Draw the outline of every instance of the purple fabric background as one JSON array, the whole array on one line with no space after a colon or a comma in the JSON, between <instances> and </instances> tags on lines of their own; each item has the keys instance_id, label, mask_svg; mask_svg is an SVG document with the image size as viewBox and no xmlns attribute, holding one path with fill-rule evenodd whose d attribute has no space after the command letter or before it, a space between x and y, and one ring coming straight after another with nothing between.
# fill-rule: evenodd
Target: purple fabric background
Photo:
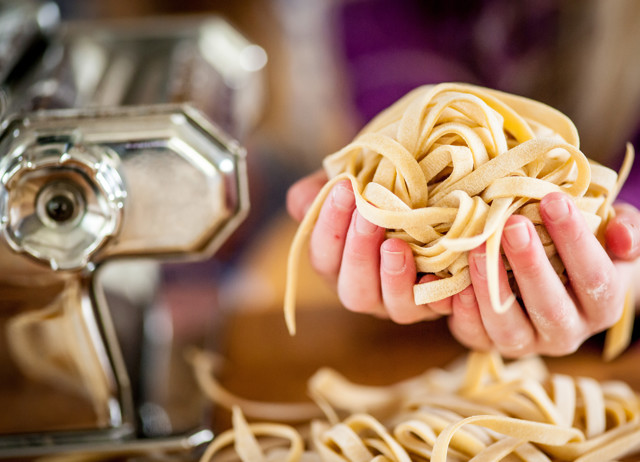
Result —
<instances>
[{"instance_id":1,"label":"purple fabric background","mask_svg":"<svg viewBox=\"0 0 640 462\"><path fill-rule=\"evenodd\" d=\"M478 84L536 98L536 85L549 84L548 76L541 75L545 59L553 59L559 32L559 0L451 0L446 2L410 0L354 0L345 2L337 10L338 32L343 48L353 102L364 123L409 91L420 85L448 81L460 81ZM619 198L640 207L640 167L637 162ZM640 147L640 123L638 133L633 141L635 147Z\"/></svg>"},{"instance_id":2,"label":"purple fabric background","mask_svg":"<svg viewBox=\"0 0 640 462\"><path fill-rule=\"evenodd\" d=\"M629 176L618 196L618 200L630 203L639 208L640 208L640 128L639 126L634 139L631 141L636 151L636 158Z\"/></svg>"},{"instance_id":3,"label":"purple fabric background","mask_svg":"<svg viewBox=\"0 0 640 462\"><path fill-rule=\"evenodd\" d=\"M531 92L534 81L525 74L527 63L551 53L558 34L558 11L555 0L534 0L514 2L510 0L452 0L444 2L409 0L367 0L363 1L348 1L339 9L338 24L356 106L367 120L410 90L420 85L445 81L464 81L509 91ZM532 83L524 86L523 81Z\"/></svg>"}]
</instances>

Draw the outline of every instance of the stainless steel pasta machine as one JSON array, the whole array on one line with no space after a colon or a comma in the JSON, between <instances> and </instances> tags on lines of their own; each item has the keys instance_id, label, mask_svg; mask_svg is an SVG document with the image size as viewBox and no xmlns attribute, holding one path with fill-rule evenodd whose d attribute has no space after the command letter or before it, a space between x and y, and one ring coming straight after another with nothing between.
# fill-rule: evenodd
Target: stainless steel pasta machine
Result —
<instances>
[{"instance_id":1,"label":"stainless steel pasta machine","mask_svg":"<svg viewBox=\"0 0 640 462\"><path fill-rule=\"evenodd\" d=\"M0 2L0 450L0 460L87 453L92 459L130 454L190 453L211 439L204 406L186 407L157 392L163 383L149 374L149 358L156 355L153 336L138 307L117 311L102 283L100 274L108 262L128 262L137 259L208 258L237 228L249 209L244 151L239 142L255 119L259 105L261 67L265 64L264 50L252 44L220 17L124 21L115 23L62 23L55 3L16 0Z\"/></svg>"}]
</instances>

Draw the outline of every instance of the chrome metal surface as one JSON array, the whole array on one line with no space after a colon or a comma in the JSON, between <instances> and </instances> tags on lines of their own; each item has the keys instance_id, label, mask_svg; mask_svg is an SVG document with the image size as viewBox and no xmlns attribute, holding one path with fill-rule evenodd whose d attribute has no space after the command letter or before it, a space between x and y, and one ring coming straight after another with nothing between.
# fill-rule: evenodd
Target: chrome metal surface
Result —
<instances>
[{"instance_id":1,"label":"chrome metal surface","mask_svg":"<svg viewBox=\"0 0 640 462\"><path fill-rule=\"evenodd\" d=\"M26 129L23 122L9 126L14 136L13 143L7 147L6 154L0 161L0 214L4 221L2 231L7 242L14 251L26 253L46 263L53 269L81 269L87 265L92 254L103 245L106 240L117 232L122 216L126 194L124 183L118 171L119 157L107 148L86 144L80 140L82 127L77 127L70 133L49 132L34 126L35 133Z\"/></svg>"},{"instance_id":2,"label":"chrome metal surface","mask_svg":"<svg viewBox=\"0 0 640 462\"><path fill-rule=\"evenodd\" d=\"M13 1L3 0L0 4L0 81L4 86L19 78L22 72L29 64L30 59L43 51L45 39L57 30L60 19L60 14L57 5L52 1L43 2L27 0L21 1Z\"/></svg>"},{"instance_id":3,"label":"chrome metal surface","mask_svg":"<svg viewBox=\"0 0 640 462\"><path fill-rule=\"evenodd\" d=\"M208 259L228 239L249 211L245 152L238 141L258 118L262 92L260 71L267 56L219 17L173 21L168 19L112 24L59 24L52 2L0 2L0 25L15 17L28 26L14 57L5 43L13 29L0 32L0 69L2 104L0 116L0 451L0 459L58 456L67 454L88 455L92 460L126 454L191 451L212 438L206 427L207 409L191 378L184 381L186 399L175 401L162 378L191 375L186 365L175 371L168 366L173 341L171 318L152 302L157 280L157 260ZM136 301L123 295L125 285L145 282L149 286Z\"/></svg>"},{"instance_id":4,"label":"chrome metal surface","mask_svg":"<svg viewBox=\"0 0 640 462\"><path fill-rule=\"evenodd\" d=\"M260 47L248 41L241 33L219 16L176 18L145 18L134 20L62 24L59 33L51 39L37 60L32 60L32 67L21 72L19 81L15 79L6 87L8 112L20 112L51 108L134 106L156 104L171 104L188 102L236 139L242 139L252 128L260 116L263 105L264 85L262 72L267 60L266 52Z\"/></svg>"},{"instance_id":5,"label":"chrome metal surface","mask_svg":"<svg viewBox=\"0 0 640 462\"><path fill-rule=\"evenodd\" d=\"M245 173L244 149L190 106L163 106L157 105L76 110L41 111L11 122L0 140L0 152L5 153L0 162L0 207L4 223L3 230L12 251L23 252L50 265L54 269L79 269L100 263L107 258L156 255L188 258L200 254L211 255L244 218L248 197ZM62 195L73 205L74 213L68 220L56 221L45 211L50 199Z\"/></svg>"}]
</instances>

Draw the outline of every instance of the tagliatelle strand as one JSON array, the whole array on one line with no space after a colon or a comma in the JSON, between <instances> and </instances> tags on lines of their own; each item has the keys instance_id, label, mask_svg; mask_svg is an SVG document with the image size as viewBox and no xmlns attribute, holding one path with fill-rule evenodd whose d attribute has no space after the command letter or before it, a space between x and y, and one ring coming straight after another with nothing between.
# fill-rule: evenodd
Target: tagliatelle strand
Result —
<instances>
[{"instance_id":1,"label":"tagliatelle strand","mask_svg":"<svg viewBox=\"0 0 640 462\"><path fill-rule=\"evenodd\" d=\"M626 294L622 314L620 318L607 332L605 336L605 341L603 353L603 358L608 361L613 359L619 355L623 351L624 351L631 341L632 333L632 327L634 322L636 311L635 295L633 290L628 290Z\"/></svg>"},{"instance_id":2,"label":"tagliatelle strand","mask_svg":"<svg viewBox=\"0 0 640 462\"><path fill-rule=\"evenodd\" d=\"M234 407L241 408L246 414L256 418L267 418L277 414L280 422L307 420L321 416L322 414L318 407L310 403L270 403L251 401L234 395L225 389L216 381L211 378L215 376L216 362L214 355L196 350L190 350L187 355L187 359L193 366L196 381L200 388L209 399L215 402L224 402L228 408Z\"/></svg>"},{"instance_id":3,"label":"tagliatelle strand","mask_svg":"<svg viewBox=\"0 0 640 462\"><path fill-rule=\"evenodd\" d=\"M304 449L304 442L298 431L291 427L286 425L271 423L248 424L245 420L240 409L236 407L233 412L234 429L218 435L205 451L200 460L203 462L212 460L219 451L230 444L235 444L242 461L263 462L268 461L256 439L256 436L267 435L271 437L281 438L289 441L291 447L282 462L300 462Z\"/></svg>"}]
</instances>

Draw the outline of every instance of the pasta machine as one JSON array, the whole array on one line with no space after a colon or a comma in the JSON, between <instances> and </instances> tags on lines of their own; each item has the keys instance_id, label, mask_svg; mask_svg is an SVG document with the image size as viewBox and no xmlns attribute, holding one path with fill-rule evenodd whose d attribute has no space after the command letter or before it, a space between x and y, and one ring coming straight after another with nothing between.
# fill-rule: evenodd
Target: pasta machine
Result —
<instances>
[{"instance_id":1,"label":"pasta machine","mask_svg":"<svg viewBox=\"0 0 640 462\"><path fill-rule=\"evenodd\" d=\"M102 268L129 262L163 259L202 259L210 257L234 231L249 211L245 152L239 141L255 119L260 93L260 73L266 54L219 17L203 17L67 24L61 21L56 3L15 0L0 3L0 235L0 460L88 454L92 460L130 454L159 455L193 453L212 438L203 399L190 408L156 392L163 382L149 375L149 358L156 357L153 328L143 322L150 307L118 307L101 281ZM122 279L133 282L147 270L139 269ZM185 389L182 399L195 393Z\"/></svg>"}]
</instances>

